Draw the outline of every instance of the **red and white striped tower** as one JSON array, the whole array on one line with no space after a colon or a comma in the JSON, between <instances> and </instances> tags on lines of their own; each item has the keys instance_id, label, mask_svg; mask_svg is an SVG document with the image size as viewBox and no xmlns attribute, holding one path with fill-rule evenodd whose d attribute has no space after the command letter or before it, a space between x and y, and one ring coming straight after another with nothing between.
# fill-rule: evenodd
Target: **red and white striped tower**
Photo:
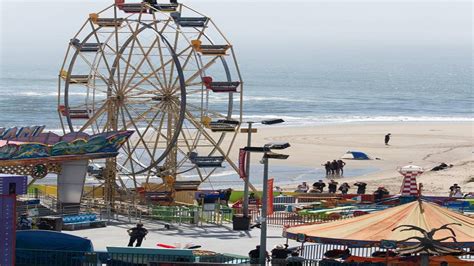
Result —
<instances>
[{"instance_id":1,"label":"red and white striped tower","mask_svg":"<svg viewBox=\"0 0 474 266\"><path fill-rule=\"evenodd\" d=\"M424 172L423 168L413 165L408 165L403 167L402 167L398 170L400 174L402 174L404 177L401 188L400 193L403 196L416 196L418 195L418 191L416 177L420 175Z\"/></svg>"}]
</instances>

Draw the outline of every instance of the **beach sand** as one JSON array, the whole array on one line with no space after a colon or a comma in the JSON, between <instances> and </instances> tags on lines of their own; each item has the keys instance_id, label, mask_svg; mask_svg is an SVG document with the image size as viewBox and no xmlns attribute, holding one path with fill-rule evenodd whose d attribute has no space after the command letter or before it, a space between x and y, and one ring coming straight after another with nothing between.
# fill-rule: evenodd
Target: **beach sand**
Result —
<instances>
[{"instance_id":1,"label":"beach sand","mask_svg":"<svg viewBox=\"0 0 474 266\"><path fill-rule=\"evenodd\" d=\"M418 180L423 183L425 195L448 195L449 187L455 183L459 184L464 192L474 192L474 182L467 182L474 178L473 136L474 124L470 122L399 122L381 123L357 123L335 124L306 127L291 127L263 126L258 129L258 133L252 135L252 145L256 146L275 141L285 141L290 143L291 147L281 152L291 155L286 161L272 160L271 165L310 167L317 168L324 168L320 165L328 160L339 159L346 151L363 151L373 158L380 158L380 160L344 160L347 164L345 169L356 168L377 168L375 172L361 176L348 178L338 177L338 182L348 182L352 185L356 180L368 183L367 191L372 193L379 185L383 185L393 194L398 194L403 177L396 171L398 167L413 164L423 167L426 171ZM437 172L427 171L442 162L455 165L451 168ZM246 138L245 134L239 134L234 147L238 148L246 146ZM384 143L384 135L391 132L391 141L387 147ZM254 154L252 158L252 164L257 164L261 157ZM305 180L312 183L323 177L315 175L313 180ZM293 190L295 183L284 189ZM231 154L238 154L236 150Z\"/></svg>"}]
</instances>

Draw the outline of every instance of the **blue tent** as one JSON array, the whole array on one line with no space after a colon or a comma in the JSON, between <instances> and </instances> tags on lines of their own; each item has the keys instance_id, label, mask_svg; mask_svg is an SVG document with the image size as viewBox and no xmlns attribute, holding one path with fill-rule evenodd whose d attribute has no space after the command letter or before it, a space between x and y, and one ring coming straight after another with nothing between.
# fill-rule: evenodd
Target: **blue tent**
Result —
<instances>
[{"instance_id":1,"label":"blue tent","mask_svg":"<svg viewBox=\"0 0 474 266\"><path fill-rule=\"evenodd\" d=\"M366 154L362 152L354 151L349 151L340 158L345 159L362 160L370 160L371 158Z\"/></svg>"}]
</instances>

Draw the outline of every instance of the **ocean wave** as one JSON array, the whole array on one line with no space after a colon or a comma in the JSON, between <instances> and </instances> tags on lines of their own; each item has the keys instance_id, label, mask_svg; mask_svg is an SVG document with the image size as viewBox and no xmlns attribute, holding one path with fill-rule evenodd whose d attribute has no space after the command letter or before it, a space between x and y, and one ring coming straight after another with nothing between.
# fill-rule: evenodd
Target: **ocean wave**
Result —
<instances>
[{"instance_id":1,"label":"ocean wave","mask_svg":"<svg viewBox=\"0 0 474 266\"><path fill-rule=\"evenodd\" d=\"M306 126L326 124L339 123L371 122L474 122L474 117L438 116L361 116L357 115L351 116L323 115L325 116L289 116L267 115L244 115L244 120L256 121L270 119L275 119L280 118L286 121L278 126Z\"/></svg>"}]
</instances>

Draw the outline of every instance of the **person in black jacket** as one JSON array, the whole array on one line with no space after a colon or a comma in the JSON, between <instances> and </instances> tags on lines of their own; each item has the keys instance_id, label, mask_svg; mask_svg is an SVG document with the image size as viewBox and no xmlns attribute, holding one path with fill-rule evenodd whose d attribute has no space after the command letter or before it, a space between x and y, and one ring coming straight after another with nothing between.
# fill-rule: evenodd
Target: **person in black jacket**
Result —
<instances>
[{"instance_id":1,"label":"person in black jacket","mask_svg":"<svg viewBox=\"0 0 474 266\"><path fill-rule=\"evenodd\" d=\"M337 182L333 180L332 179L328 185L329 194L330 193L336 193L338 182Z\"/></svg>"},{"instance_id":2,"label":"person in black jacket","mask_svg":"<svg viewBox=\"0 0 474 266\"><path fill-rule=\"evenodd\" d=\"M148 233L148 230L144 228L142 223L138 223L135 227L127 230L128 234L129 234L130 238L128 245L131 248L136 240L137 242L135 246L136 247L140 247L144 238Z\"/></svg>"},{"instance_id":3,"label":"person in black jacket","mask_svg":"<svg viewBox=\"0 0 474 266\"><path fill-rule=\"evenodd\" d=\"M390 145L388 144L390 140L391 133L387 133L389 134L385 135L384 141L385 143L385 145Z\"/></svg>"},{"instance_id":4,"label":"person in black jacket","mask_svg":"<svg viewBox=\"0 0 474 266\"><path fill-rule=\"evenodd\" d=\"M363 182L357 182L353 185L357 187L357 194L359 194L360 195L365 194L367 184Z\"/></svg>"},{"instance_id":5,"label":"person in black jacket","mask_svg":"<svg viewBox=\"0 0 474 266\"><path fill-rule=\"evenodd\" d=\"M325 186L326 188L326 184L321 180L318 180L320 181L314 183L313 186L313 190L314 190L319 193L322 193L324 189Z\"/></svg>"}]
</instances>

